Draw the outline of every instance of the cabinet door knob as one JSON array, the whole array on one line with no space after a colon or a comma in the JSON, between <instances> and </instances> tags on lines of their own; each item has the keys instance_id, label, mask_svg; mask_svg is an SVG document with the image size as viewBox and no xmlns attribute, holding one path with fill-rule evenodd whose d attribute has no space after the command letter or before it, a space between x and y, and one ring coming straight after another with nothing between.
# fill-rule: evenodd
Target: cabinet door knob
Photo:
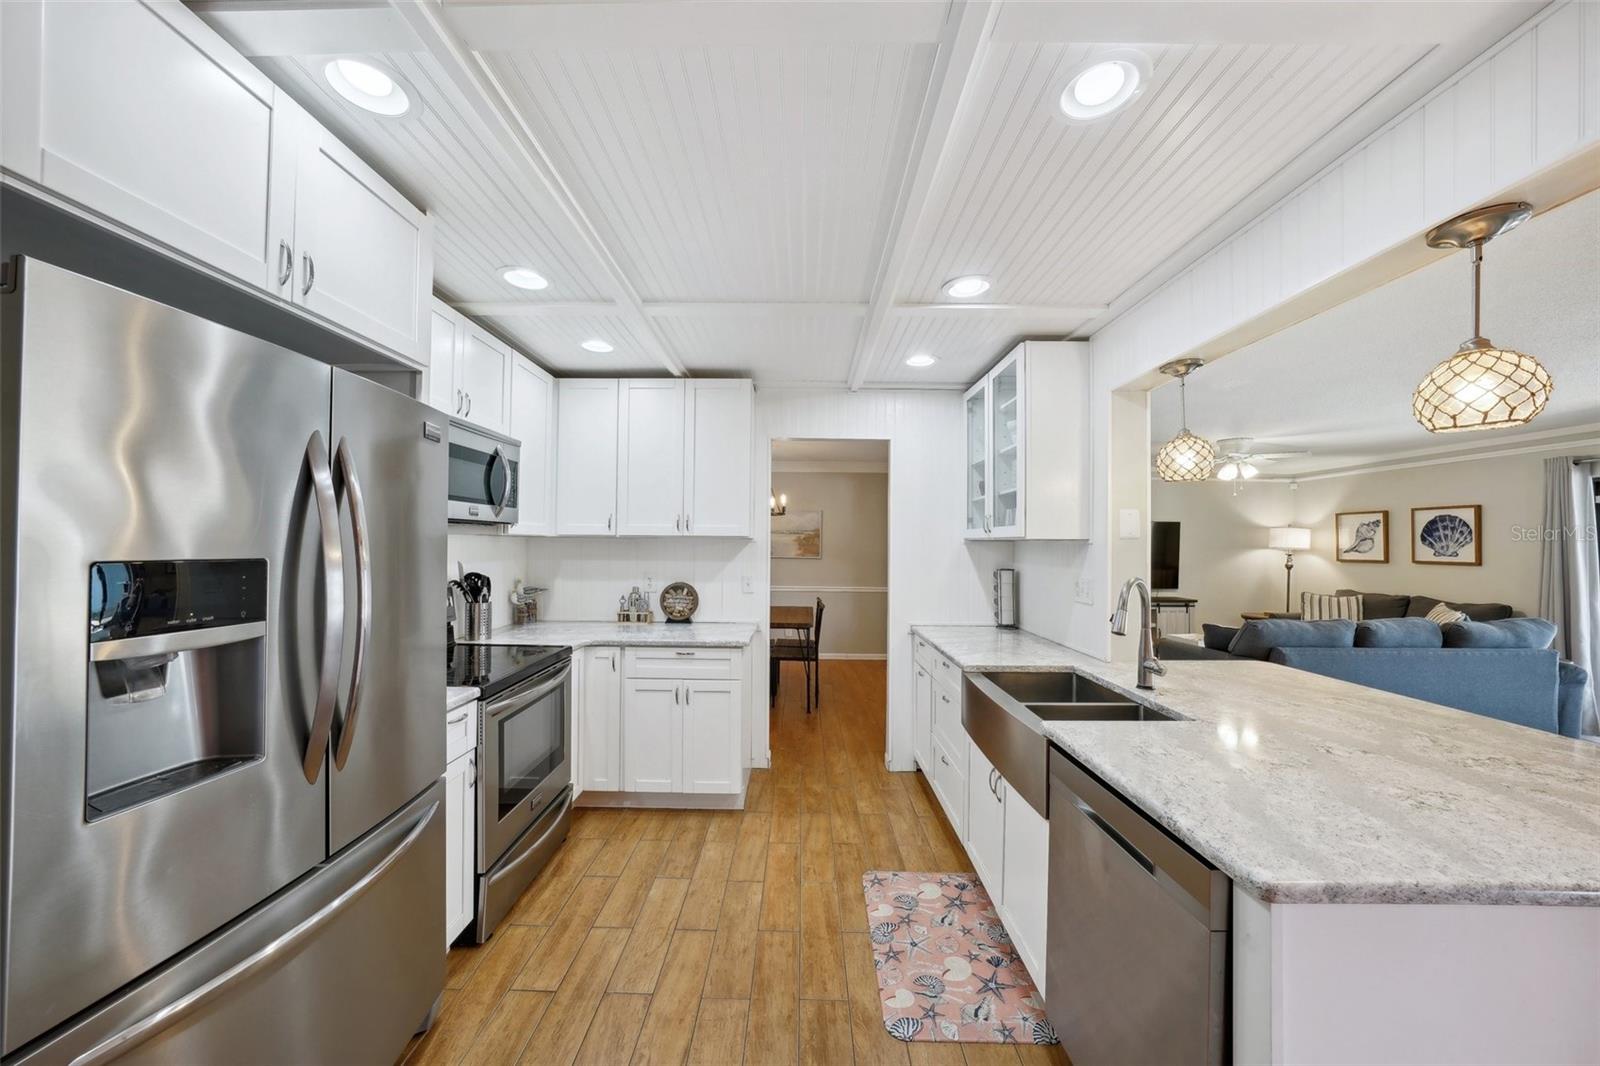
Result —
<instances>
[{"instance_id":1,"label":"cabinet door knob","mask_svg":"<svg viewBox=\"0 0 1600 1066\"><path fill-rule=\"evenodd\" d=\"M464 392L457 388L456 393L457 400L454 413L460 414L464 403Z\"/></svg>"},{"instance_id":2,"label":"cabinet door knob","mask_svg":"<svg viewBox=\"0 0 1600 1066\"><path fill-rule=\"evenodd\" d=\"M675 531L682 531L682 516L680 515L675 516Z\"/></svg>"},{"instance_id":3,"label":"cabinet door knob","mask_svg":"<svg viewBox=\"0 0 1600 1066\"><path fill-rule=\"evenodd\" d=\"M692 516L686 513L684 520L684 527L686 533L692 530Z\"/></svg>"},{"instance_id":4,"label":"cabinet door knob","mask_svg":"<svg viewBox=\"0 0 1600 1066\"><path fill-rule=\"evenodd\" d=\"M469 393L465 393L466 407L465 416L469 417L472 407L472 398Z\"/></svg>"},{"instance_id":5,"label":"cabinet door knob","mask_svg":"<svg viewBox=\"0 0 1600 1066\"><path fill-rule=\"evenodd\" d=\"M280 288L288 284L292 276L293 264L293 249L286 240L280 240L279 269L277 283Z\"/></svg>"},{"instance_id":6,"label":"cabinet door knob","mask_svg":"<svg viewBox=\"0 0 1600 1066\"><path fill-rule=\"evenodd\" d=\"M614 516L612 514L608 514L606 526L607 531L609 532L612 530L613 518Z\"/></svg>"},{"instance_id":7,"label":"cabinet door knob","mask_svg":"<svg viewBox=\"0 0 1600 1066\"><path fill-rule=\"evenodd\" d=\"M302 284L302 296L309 294L315 282L315 271L314 258L305 253L302 257L304 272L304 278Z\"/></svg>"}]
</instances>

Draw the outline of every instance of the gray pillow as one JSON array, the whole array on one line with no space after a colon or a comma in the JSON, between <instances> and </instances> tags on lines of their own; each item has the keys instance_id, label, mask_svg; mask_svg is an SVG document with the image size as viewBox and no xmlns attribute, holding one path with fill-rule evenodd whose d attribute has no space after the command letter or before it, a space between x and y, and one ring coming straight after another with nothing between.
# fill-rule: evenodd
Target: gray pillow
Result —
<instances>
[{"instance_id":1,"label":"gray pillow","mask_svg":"<svg viewBox=\"0 0 1600 1066\"><path fill-rule=\"evenodd\" d=\"M1208 649L1216 651L1227 651L1239 628L1206 623L1202 627L1203 646Z\"/></svg>"},{"instance_id":2,"label":"gray pillow","mask_svg":"<svg viewBox=\"0 0 1600 1066\"><path fill-rule=\"evenodd\" d=\"M1509 619L1513 613L1513 609L1510 605L1493 603L1460 603L1452 601L1443 601L1427 596L1412 596L1406 612L1406 617L1420 617L1425 618L1434 607L1441 603L1465 613L1469 620L1483 622Z\"/></svg>"},{"instance_id":3,"label":"gray pillow","mask_svg":"<svg viewBox=\"0 0 1600 1066\"><path fill-rule=\"evenodd\" d=\"M1273 649L1283 647L1348 648L1354 646L1356 623L1350 620L1331 620L1307 621L1286 619L1246 620L1229 646L1229 652L1236 656L1266 660Z\"/></svg>"},{"instance_id":4,"label":"gray pillow","mask_svg":"<svg viewBox=\"0 0 1600 1066\"><path fill-rule=\"evenodd\" d=\"M1335 595L1360 595L1362 599L1362 614L1364 619L1378 619L1397 618L1405 616L1411 599L1409 595L1401 595L1374 593L1359 593L1355 590L1347 589L1336 590Z\"/></svg>"},{"instance_id":5,"label":"gray pillow","mask_svg":"<svg viewBox=\"0 0 1600 1066\"><path fill-rule=\"evenodd\" d=\"M1425 618L1386 617L1378 620L1367 620L1357 623L1354 646L1360 648L1441 648L1444 643L1444 635L1440 626Z\"/></svg>"},{"instance_id":6,"label":"gray pillow","mask_svg":"<svg viewBox=\"0 0 1600 1066\"><path fill-rule=\"evenodd\" d=\"M1480 622L1470 620L1443 626L1443 645L1448 648L1503 648L1544 649L1551 646L1558 630L1555 624L1542 618L1522 617Z\"/></svg>"}]
</instances>

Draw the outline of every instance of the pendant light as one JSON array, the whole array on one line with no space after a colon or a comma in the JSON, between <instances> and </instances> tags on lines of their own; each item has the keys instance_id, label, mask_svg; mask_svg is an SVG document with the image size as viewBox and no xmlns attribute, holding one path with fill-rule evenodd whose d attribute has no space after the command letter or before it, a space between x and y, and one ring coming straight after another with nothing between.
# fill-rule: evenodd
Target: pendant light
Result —
<instances>
[{"instance_id":1,"label":"pendant light","mask_svg":"<svg viewBox=\"0 0 1600 1066\"><path fill-rule=\"evenodd\" d=\"M1159 447L1156 454L1155 464L1158 477L1167 482L1184 482L1205 481L1211 477L1215 456L1215 448L1211 442L1190 432L1187 426L1185 381L1188 374L1204 364L1201 359L1187 358L1169 362L1160 368L1161 372L1177 378L1180 388L1181 429L1179 434Z\"/></svg>"},{"instance_id":2,"label":"pendant light","mask_svg":"<svg viewBox=\"0 0 1600 1066\"><path fill-rule=\"evenodd\" d=\"M1481 335L1481 285L1483 245L1495 237L1516 227L1532 215L1532 207L1524 202L1498 204L1471 210L1434 228L1425 236L1430 248L1472 248L1473 334L1456 352L1433 368L1414 390L1412 414L1425 429L1435 433L1512 427L1528 423L1546 407L1554 385L1548 372L1533 355L1498 347Z\"/></svg>"}]
</instances>

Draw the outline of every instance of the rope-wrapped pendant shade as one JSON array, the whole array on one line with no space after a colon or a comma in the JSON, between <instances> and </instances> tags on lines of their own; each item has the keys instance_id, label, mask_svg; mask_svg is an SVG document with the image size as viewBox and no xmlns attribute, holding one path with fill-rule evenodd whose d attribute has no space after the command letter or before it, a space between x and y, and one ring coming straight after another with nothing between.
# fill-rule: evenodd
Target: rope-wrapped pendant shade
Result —
<instances>
[{"instance_id":1,"label":"rope-wrapped pendant shade","mask_svg":"<svg viewBox=\"0 0 1600 1066\"><path fill-rule=\"evenodd\" d=\"M1155 464L1158 475L1162 480L1172 482L1205 481L1211 476L1215 454L1214 446L1207 440L1184 429L1180 434L1163 444L1156 453Z\"/></svg>"},{"instance_id":2,"label":"rope-wrapped pendant shade","mask_svg":"<svg viewBox=\"0 0 1600 1066\"><path fill-rule=\"evenodd\" d=\"M1488 346L1486 341L1482 346L1467 346L1433 368L1416 388L1413 399L1413 417L1431 433L1511 427L1528 423L1544 409L1554 388L1551 377L1535 357L1520 352Z\"/></svg>"}]
</instances>

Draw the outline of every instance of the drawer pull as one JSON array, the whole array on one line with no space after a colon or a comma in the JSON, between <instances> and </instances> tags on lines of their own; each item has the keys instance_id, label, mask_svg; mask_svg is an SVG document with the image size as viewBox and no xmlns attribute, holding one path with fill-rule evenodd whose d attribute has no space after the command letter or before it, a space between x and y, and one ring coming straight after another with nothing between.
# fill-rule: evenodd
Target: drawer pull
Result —
<instances>
[{"instance_id":1,"label":"drawer pull","mask_svg":"<svg viewBox=\"0 0 1600 1066\"><path fill-rule=\"evenodd\" d=\"M458 716L447 719L447 725L455 725L464 722L468 715L468 711L463 711Z\"/></svg>"},{"instance_id":2,"label":"drawer pull","mask_svg":"<svg viewBox=\"0 0 1600 1066\"><path fill-rule=\"evenodd\" d=\"M696 653L693 651L688 651L681 650L673 652L676 656L688 656L693 657Z\"/></svg>"}]
</instances>

